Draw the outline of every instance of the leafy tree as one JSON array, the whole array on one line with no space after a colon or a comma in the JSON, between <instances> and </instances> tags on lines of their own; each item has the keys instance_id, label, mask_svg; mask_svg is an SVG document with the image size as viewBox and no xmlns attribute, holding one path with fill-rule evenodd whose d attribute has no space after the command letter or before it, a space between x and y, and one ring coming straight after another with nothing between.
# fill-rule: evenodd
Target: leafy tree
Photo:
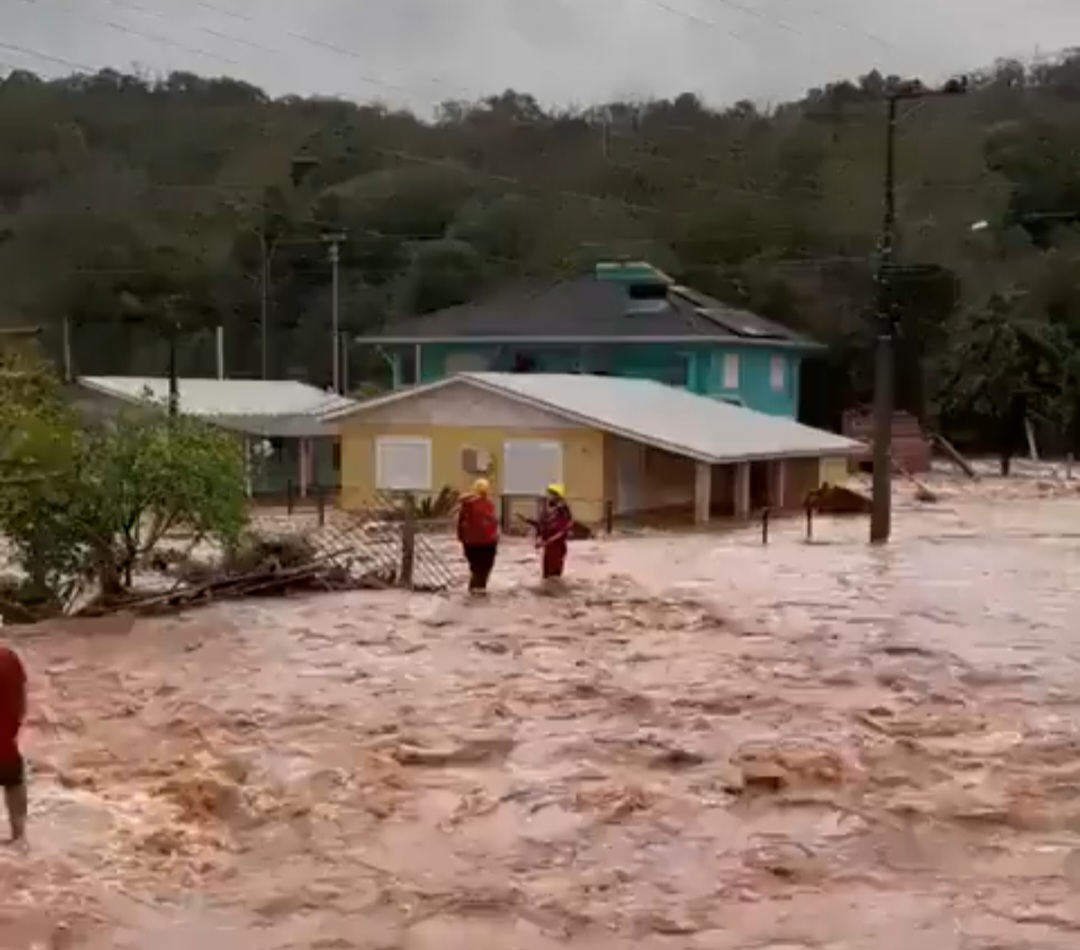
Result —
<instances>
[{"instance_id":1,"label":"leafy tree","mask_svg":"<svg viewBox=\"0 0 1080 950\"><path fill-rule=\"evenodd\" d=\"M33 356L9 352L0 359L0 533L11 542L16 559L28 575L20 597L30 603L60 605L71 595L85 556L85 539L75 514L78 503L78 478L84 449L75 416L65 402L57 379Z\"/></svg>"},{"instance_id":2,"label":"leafy tree","mask_svg":"<svg viewBox=\"0 0 1080 950\"><path fill-rule=\"evenodd\" d=\"M90 433L87 442L87 462L80 474L79 487L84 496L76 516L85 532L92 565L106 596L131 586L133 569L171 532L184 530L193 545L208 537L230 547L236 543L246 518L245 467L240 441L189 416L169 417L160 408L127 411L116 422Z\"/></svg>"},{"instance_id":3,"label":"leafy tree","mask_svg":"<svg viewBox=\"0 0 1080 950\"><path fill-rule=\"evenodd\" d=\"M1069 405L1076 399L1077 358L1063 329L1026 311L1028 302L1024 294L992 295L982 307L969 307L958 314L950 333L951 346L943 353L941 371L940 410L944 416L975 421L990 427L1000 457L1002 475L1008 475L1011 460L1022 443L1025 424L1035 419L1065 422Z\"/></svg>"},{"instance_id":4,"label":"leafy tree","mask_svg":"<svg viewBox=\"0 0 1080 950\"><path fill-rule=\"evenodd\" d=\"M131 585L134 568L173 531L185 531L192 545L208 537L225 545L235 544L246 519L245 471L240 443L232 435L187 417L169 418L162 407L134 410L97 429L83 430L54 376L39 363L7 357L0 366L0 532L12 542L17 560L28 576L23 599L59 608L69 601L85 580L95 578L105 595L113 596Z\"/></svg>"}]
</instances>

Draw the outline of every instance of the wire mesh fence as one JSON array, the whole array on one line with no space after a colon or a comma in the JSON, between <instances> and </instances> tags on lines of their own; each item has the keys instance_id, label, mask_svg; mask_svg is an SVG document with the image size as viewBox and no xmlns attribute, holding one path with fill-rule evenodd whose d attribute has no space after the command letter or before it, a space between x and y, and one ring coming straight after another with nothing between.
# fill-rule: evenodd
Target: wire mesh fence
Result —
<instances>
[{"instance_id":1,"label":"wire mesh fence","mask_svg":"<svg viewBox=\"0 0 1080 950\"><path fill-rule=\"evenodd\" d=\"M415 590L442 591L459 584L463 576L457 566L458 555L451 531L452 521L446 518L428 522L421 521L414 497L380 492L363 506L346 510L318 502L313 506L275 507L260 506L252 516L253 526L270 532L303 533L322 556L332 560L351 575L387 586L400 586Z\"/></svg>"}]
</instances>

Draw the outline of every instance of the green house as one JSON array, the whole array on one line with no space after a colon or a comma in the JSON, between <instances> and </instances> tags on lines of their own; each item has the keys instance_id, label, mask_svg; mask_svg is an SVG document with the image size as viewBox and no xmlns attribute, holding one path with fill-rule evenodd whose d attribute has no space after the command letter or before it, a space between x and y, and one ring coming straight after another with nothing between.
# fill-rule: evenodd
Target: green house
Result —
<instances>
[{"instance_id":1,"label":"green house","mask_svg":"<svg viewBox=\"0 0 1080 950\"><path fill-rule=\"evenodd\" d=\"M798 418L800 369L804 357L821 349L819 344L779 324L731 306L679 284L648 263L599 264L594 271L572 279L510 287L472 302L395 323L356 341L376 347L391 367L394 388L429 382L462 372L580 373L651 379L777 416Z\"/></svg>"}]
</instances>

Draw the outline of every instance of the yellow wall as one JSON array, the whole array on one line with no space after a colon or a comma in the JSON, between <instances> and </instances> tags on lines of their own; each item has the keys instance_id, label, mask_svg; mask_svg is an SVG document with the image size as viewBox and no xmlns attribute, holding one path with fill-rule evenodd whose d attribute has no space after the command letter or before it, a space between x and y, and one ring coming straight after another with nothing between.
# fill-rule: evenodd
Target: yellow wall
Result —
<instances>
[{"instance_id":1,"label":"yellow wall","mask_svg":"<svg viewBox=\"0 0 1080 950\"><path fill-rule=\"evenodd\" d=\"M831 458L821 458L820 463L820 484L842 485L849 479L849 461L847 457L835 457Z\"/></svg>"},{"instance_id":2,"label":"yellow wall","mask_svg":"<svg viewBox=\"0 0 1080 950\"><path fill-rule=\"evenodd\" d=\"M802 509L807 495L821 485L821 458L796 458L787 460L787 468L785 476L785 496L783 500L783 508L790 510Z\"/></svg>"},{"instance_id":3,"label":"yellow wall","mask_svg":"<svg viewBox=\"0 0 1080 950\"><path fill-rule=\"evenodd\" d=\"M563 474L568 500L576 518L584 523L599 523L604 515L604 434L595 430L582 428L562 429L510 429L471 426L459 427L401 424L366 425L347 421L342 425L341 478L341 506L347 510L356 510L371 504L375 496L375 440L379 437L431 438L432 452L433 495L447 485L459 491L468 490L475 477L461 468L463 448L478 448L490 453L496 469L490 477L494 494L500 494L500 470L505 440L526 439L561 441L563 448ZM532 505L523 501L515 507L523 514L533 515Z\"/></svg>"}]
</instances>

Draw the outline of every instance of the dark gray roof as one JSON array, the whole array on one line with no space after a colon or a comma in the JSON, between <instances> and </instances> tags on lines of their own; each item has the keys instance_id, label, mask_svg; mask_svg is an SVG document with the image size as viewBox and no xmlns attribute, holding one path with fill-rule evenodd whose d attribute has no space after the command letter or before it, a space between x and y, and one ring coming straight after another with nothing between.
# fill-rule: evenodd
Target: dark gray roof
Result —
<instances>
[{"instance_id":1,"label":"dark gray roof","mask_svg":"<svg viewBox=\"0 0 1080 950\"><path fill-rule=\"evenodd\" d=\"M666 298L642 300L632 299L624 285L587 275L557 282L536 283L502 291L487 298L386 325L381 330L363 335L368 340L436 340L480 338L562 338L699 337L705 339L736 339L761 342L772 340L800 346L814 345L808 338L772 321L728 305L675 283L667 288Z\"/></svg>"}]
</instances>

